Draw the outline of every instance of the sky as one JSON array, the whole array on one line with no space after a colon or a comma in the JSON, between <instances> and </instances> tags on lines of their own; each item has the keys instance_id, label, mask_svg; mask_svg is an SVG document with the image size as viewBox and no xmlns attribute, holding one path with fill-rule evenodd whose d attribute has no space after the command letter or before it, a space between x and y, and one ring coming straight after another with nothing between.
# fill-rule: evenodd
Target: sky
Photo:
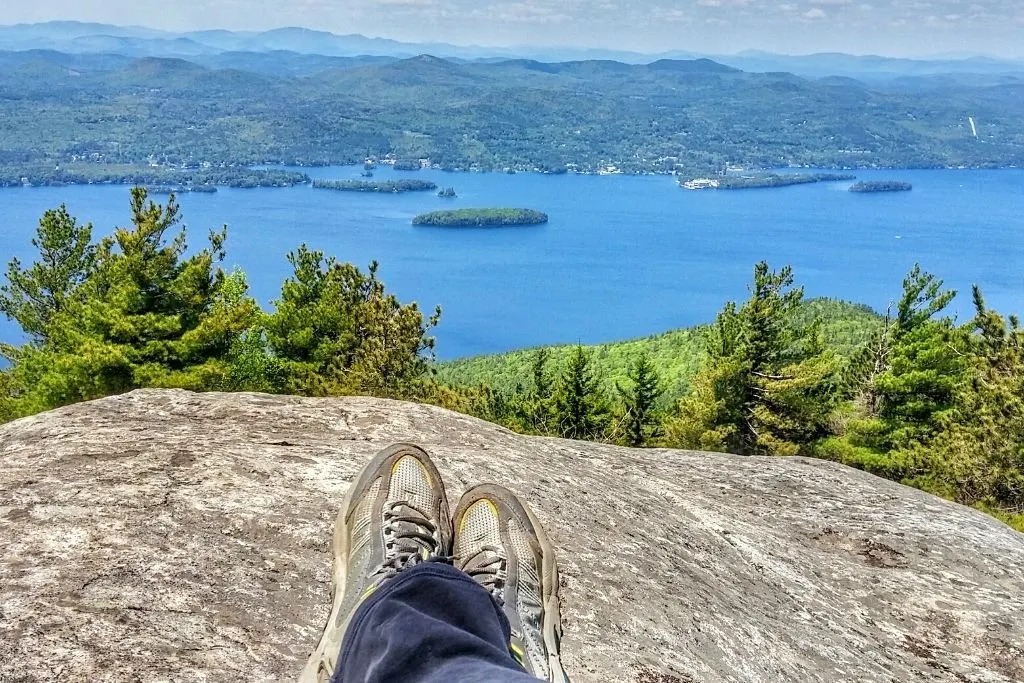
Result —
<instances>
[{"instance_id":1,"label":"sky","mask_svg":"<svg viewBox=\"0 0 1024 683\"><path fill-rule=\"evenodd\" d=\"M896 56L975 55L1024 57L1024 0L33 0L0 0L0 24L69 19L145 26L178 31L215 28L259 30L289 26L301 26L339 33L359 33L408 41L493 46L537 45L612 48L645 52L676 50L722 54L754 49L793 54L827 51Z\"/></svg>"}]
</instances>

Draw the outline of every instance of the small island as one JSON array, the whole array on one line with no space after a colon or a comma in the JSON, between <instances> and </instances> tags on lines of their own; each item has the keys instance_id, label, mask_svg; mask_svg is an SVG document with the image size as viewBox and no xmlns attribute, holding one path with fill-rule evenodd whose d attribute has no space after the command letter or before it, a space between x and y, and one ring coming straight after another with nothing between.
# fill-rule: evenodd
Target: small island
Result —
<instances>
[{"instance_id":1,"label":"small island","mask_svg":"<svg viewBox=\"0 0 1024 683\"><path fill-rule=\"evenodd\" d=\"M910 191L914 188L911 183L899 181L861 181L850 187L850 192L863 193L888 192L901 192Z\"/></svg>"},{"instance_id":2,"label":"small island","mask_svg":"<svg viewBox=\"0 0 1024 683\"><path fill-rule=\"evenodd\" d=\"M539 211L528 209L502 208L490 208L486 209L464 209L432 212L416 216L413 220L413 225L459 227L512 226L537 225L548 222L548 215Z\"/></svg>"},{"instance_id":3,"label":"small island","mask_svg":"<svg viewBox=\"0 0 1024 683\"><path fill-rule=\"evenodd\" d=\"M728 176L712 178L697 178L680 182L681 187L692 190L712 189L717 190L732 190L782 187L795 185L825 182L837 182L855 180L856 176L848 174L824 173L795 173L791 174L765 173L760 173L755 175L735 176Z\"/></svg>"},{"instance_id":4,"label":"small island","mask_svg":"<svg viewBox=\"0 0 1024 683\"><path fill-rule=\"evenodd\" d=\"M198 185L194 186L156 186L148 187L147 190L150 195L162 195L194 193L217 193L217 187L213 185Z\"/></svg>"},{"instance_id":5,"label":"small island","mask_svg":"<svg viewBox=\"0 0 1024 683\"><path fill-rule=\"evenodd\" d=\"M314 180L313 188L343 191L362 192L397 193L416 191L425 191L438 189L434 182L412 179L404 179L392 181L333 180Z\"/></svg>"},{"instance_id":6,"label":"small island","mask_svg":"<svg viewBox=\"0 0 1024 683\"><path fill-rule=\"evenodd\" d=\"M453 187L448 187L439 191L437 196L444 198L453 198L458 197Z\"/></svg>"}]
</instances>

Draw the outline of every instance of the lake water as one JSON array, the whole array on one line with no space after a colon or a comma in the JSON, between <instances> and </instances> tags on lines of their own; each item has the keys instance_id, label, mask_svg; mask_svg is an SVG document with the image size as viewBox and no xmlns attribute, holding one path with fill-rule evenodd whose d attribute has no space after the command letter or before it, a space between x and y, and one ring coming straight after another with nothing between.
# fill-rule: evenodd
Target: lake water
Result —
<instances>
[{"instance_id":1,"label":"lake water","mask_svg":"<svg viewBox=\"0 0 1024 683\"><path fill-rule=\"evenodd\" d=\"M387 168L376 171L376 179L416 177L455 187L460 197L446 200L427 192L390 195L337 192L301 187L285 189L222 189L216 194L183 195L180 200L193 245L199 245L209 229L229 224L228 263L248 271L254 294L265 304L275 297L289 269L284 254L303 243L361 265L378 259L384 281L404 301L417 300L427 310L440 303L444 311L437 333L439 357L448 358L558 342L596 342L640 336L711 320L726 300L744 298L754 262L766 258L775 268L790 263L808 295L838 297L864 302L882 310L899 294L902 277L916 261L958 290L957 311L969 317L971 284L982 284L990 305L1005 312L1024 310L1024 170L860 172L859 179L899 179L914 183L912 193L866 194L847 193L849 182L774 189L720 192L683 191L668 177L504 175L424 171L398 174ZM80 220L93 222L98 235L128 221L128 188L80 185L76 187L0 189L0 257L31 257L30 240L41 212L65 202ZM419 212L444 208L489 206L535 208L551 215L548 225L517 228L465 229L413 227L410 220ZM305 169L316 178L357 178L362 168ZM15 340L13 327L0 322L0 340Z\"/></svg>"}]
</instances>

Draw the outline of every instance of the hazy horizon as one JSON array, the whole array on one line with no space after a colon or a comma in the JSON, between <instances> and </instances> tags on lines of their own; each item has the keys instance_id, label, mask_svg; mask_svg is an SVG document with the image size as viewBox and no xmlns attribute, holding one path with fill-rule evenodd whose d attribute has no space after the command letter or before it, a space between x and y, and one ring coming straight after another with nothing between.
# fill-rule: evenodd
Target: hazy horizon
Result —
<instances>
[{"instance_id":1,"label":"hazy horizon","mask_svg":"<svg viewBox=\"0 0 1024 683\"><path fill-rule=\"evenodd\" d=\"M856 55L922 58L979 56L1024 58L1024 5L1012 0L751 0L693 0L671 3L665 0L352 0L341 6L328 0L301 0L287 5L269 0L187 0L156 11L129 0L46 0L32 4L0 0L4 25L58 21L93 22L180 32L207 30L260 31L292 27L413 42L501 48L531 47L615 50L652 54L674 50L723 55L755 50L791 55L835 52Z\"/></svg>"}]
</instances>

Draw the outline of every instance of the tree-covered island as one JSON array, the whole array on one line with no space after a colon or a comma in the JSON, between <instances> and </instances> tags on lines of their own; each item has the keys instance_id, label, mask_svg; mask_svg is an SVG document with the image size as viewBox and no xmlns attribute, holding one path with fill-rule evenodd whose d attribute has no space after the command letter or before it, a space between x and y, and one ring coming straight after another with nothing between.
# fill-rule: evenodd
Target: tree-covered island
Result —
<instances>
[{"instance_id":1,"label":"tree-covered island","mask_svg":"<svg viewBox=\"0 0 1024 683\"><path fill-rule=\"evenodd\" d=\"M888 192L899 192L910 191L914 188L911 183L900 181L861 181L850 187L850 192L863 193Z\"/></svg>"},{"instance_id":2,"label":"tree-covered island","mask_svg":"<svg viewBox=\"0 0 1024 683\"><path fill-rule=\"evenodd\" d=\"M502 208L491 208L487 209L465 209L430 212L416 216L413 220L414 225L460 227L507 226L537 225L548 222L548 215L539 211L528 209Z\"/></svg>"},{"instance_id":3,"label":"tree-covered island","mask_svg":"<svg viewBox=\"0 0 1024 683\"><path fill-rule=\"evenodd\" d=\"M199 185L195 186L154 186L147 188L150 195L162 195L196 193L212 194L217 192L217 187L213 185Z\"/></svg>"},{"instance_id":4,"label":"tree-covered island","mask_svg":"<svg viewBox=\"0 0 1024 683\"><path fill-rule=\"evenodd\" d=\"M313 188L343 191L362 192L398 193L413 191L420 191L437 190L437 185L433 182L415 179L403 179L392 181L337 180L314 180Z\"/></svg>"}]
</instances>

